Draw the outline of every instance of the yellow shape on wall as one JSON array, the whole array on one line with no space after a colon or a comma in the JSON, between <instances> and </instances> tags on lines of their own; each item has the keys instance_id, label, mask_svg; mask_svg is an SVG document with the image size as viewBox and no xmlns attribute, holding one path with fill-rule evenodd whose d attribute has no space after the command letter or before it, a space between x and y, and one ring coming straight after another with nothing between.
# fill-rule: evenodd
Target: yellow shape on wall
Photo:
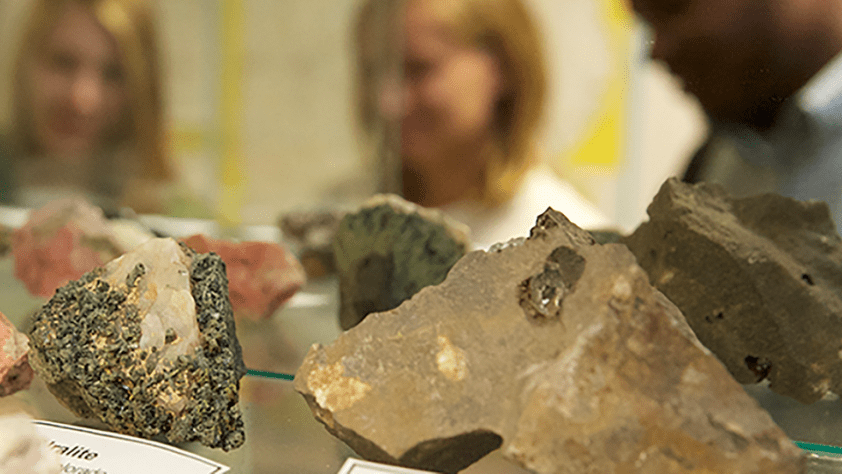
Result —
<instances>
[{"instance_id":1,"label":"yellow shape on wall","mask_svg":"<svg viewBox=\"0 0 842 474\"><path fill-rule=\"evenodd\" d=\"M245 178L242 168L241 158L242 154L242 141L240 131L242 120L242 86L244 54L244 9L242 0L221 0L220 5L222 56L222 76L220 106L221 143L222 159L220 170L221 190L217 219L224 228L234 228L242 223L241 211L244 199Z\"/></svg>"},{"instance_id":2,"label":"yellow shape on wall","mask_svg":"<svg viewBox=\"0 0 842 474\"><path fill-rule=\"evenodd\" d=\"M570 152L569 163L577 167L593 166L611 168L619 164L623 155L624 134L626 129L625 108L628 94L629 70L629 60L631 48L633 25L633 19L622 0L593 0L597 2L604 32L608 41L611 58L611 73L607 80L604 93L599 102L599 106L590 119L581 138Z\"/></svg>"}]
</instances>

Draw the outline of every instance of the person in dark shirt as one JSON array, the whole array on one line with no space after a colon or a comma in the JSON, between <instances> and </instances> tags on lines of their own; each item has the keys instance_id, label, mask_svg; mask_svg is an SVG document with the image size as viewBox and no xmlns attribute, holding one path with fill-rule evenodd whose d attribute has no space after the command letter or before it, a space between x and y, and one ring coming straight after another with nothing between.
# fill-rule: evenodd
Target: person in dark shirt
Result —
<instances>
[{"instance_id":1,"label":"person in dark shirt","mask_svg":"<svg viewBox=\"0 0 842 474\"><path fill-rule=\"evenodd\" d=\"M653 34L652 57L663 62L682 83L685 90L699 100L710 121L710 134L689 164L683 179L692 182L704 181L721 183L734 195L774 192L802 200L815 199L827 202L838 226L842 231L842 47L842 0L629 0L636 13L651 27Z\"/></svg>"}]
</instances>

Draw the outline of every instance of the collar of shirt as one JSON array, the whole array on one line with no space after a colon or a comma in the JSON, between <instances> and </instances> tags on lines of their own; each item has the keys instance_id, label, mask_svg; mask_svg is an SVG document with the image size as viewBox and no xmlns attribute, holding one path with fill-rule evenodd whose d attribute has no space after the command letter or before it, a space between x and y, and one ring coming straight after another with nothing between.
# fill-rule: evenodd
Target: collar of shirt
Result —
<instances>
[{"instance_id":1,"label":"collar of shirt","mask_svg":"<svg viewBox=\"0 0 842 474\"><path fill-rule=\"evenodd\" d=\"M825 128L837 128L842 126L842 52L835 57L810 80L798 93L796 102L797 106L817 124Z\"/></svg>"}]
</instances>

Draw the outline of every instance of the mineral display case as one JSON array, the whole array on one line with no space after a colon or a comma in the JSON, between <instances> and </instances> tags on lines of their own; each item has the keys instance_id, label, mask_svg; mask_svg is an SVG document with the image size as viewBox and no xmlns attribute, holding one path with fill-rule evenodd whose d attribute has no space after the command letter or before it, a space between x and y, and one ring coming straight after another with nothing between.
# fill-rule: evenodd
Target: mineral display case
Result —
<instances>
[{"instance_id":1,"label":"mineral display case","mask_svg":"<svg viewBox=\"0 0 842 474\"><path fill-rule=\"evenodd\" d=\"M293 389L292 378L313 343L330 344L341 332L338 316L338 289L335 277L310 280L295 297L268 319L257 321L243 319L237 320L237 331L248 373L241 381L240 396L247 438L243 446L228 453L192 443L177 446L228 466L233 474L289 472L323 474L338 472L345 460L355 454L348 447L328 433L312 414L304 399ZM761 386L746 386L747 392L756 398L790 437L809 454L809 473L842 473L842 401L825 399L808 406L776 394ZM178 219L154 216L141 216L140 220L146 225L174 237L182 237L198 233L251 240L281 241L280 231L272 225L223 230L210 221ZM29 389L5 398L2 405L4 411L22 409L38 419L103 428L75 416L60 404L37 377ZM26 331L31 316L46 300L31 296L14 275L14 259L8 256L0 260L0 310L21 330ZM494 452L464 471L468 473L527 473ZM0 207L0 223L14 228L26 220L26 209Z\"/></svg>"}]
</instances>

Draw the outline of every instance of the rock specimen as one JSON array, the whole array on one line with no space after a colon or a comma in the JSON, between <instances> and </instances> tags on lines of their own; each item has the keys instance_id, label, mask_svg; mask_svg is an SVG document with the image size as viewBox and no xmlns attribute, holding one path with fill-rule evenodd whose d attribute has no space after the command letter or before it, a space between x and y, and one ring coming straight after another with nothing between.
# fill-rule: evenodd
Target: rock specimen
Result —
<instances>
[{"instance_id":1,"label":"rock specimen","mask_svg":"<svg viewBox=\"0 0 842 474\"><path fill-rule=\"evenodd\" d=\"M340 324L343 329L349 329L357 324L370 313L393 309L424 287L441 283L455 262L464 255L469 245L466 227L445 217L442 213L417 206L394 195L378 195L369 200L358 212L347 214L341 221L334 243L334 247L340 287Z\"/></svg>"},{"instance_id":2,"label":"rock specimen","mask_svg":"<svg viewBox=\"0 0 842 474\"><path fill-rule=\"evenodd\" d=\"M62 470L59 456L37 432L31 418L23 413L0 416L0 474L59 474Z\"/></svg>"},{"instance_id":3,"label":"rock specimen","mask_svg":"<svg viewBox=\"0 0 842 474\"><path fill-rule=\"evenodd\" d=\"M551 209L540 217L529 238L468 254L453 267L443 284L424 289L393 311L373 314L327 347L314 345L296 375L295 384L326 428L368 459L443 472L457 472L500 445L505 456L538 473L802 473L805 457L727 371L725 367L696 340L677 308L652 286L628 249L620 244L595 245L592 237Z\"/></svg>"},{"instance_id":4,"label":"rock specimen","mask_svg":"<svg viewBox=\"0 0 842 474\"><path fill-rule=\"evenodd\" d=\"M625 242L649 274L651 282L680 308L702 343L720 358L739 382L746 384L769 379L771 390L809 404L830 392L842 393L842 244L825 203L803 202L772 194L736 199L729 196L717 186L705 185L692 186L671 180L664 184L648 210L650 221L640 226Z\"/></svg>"},{"instance_id":5,"label":"rock specimen","mask_svg":"<svg viewBox=\"0 0 842 474\"><path fill-rule=\"evenodd\" d=\"M209 238L202 235L194 235L182 241L188 246L199 253L214 252L220 256L226 265L231 303L236 316L259 320L271 317L277 309L294 295L305 282L306 278L303 268L294 255L278 244L265 242L233 242Z\"/></svg>"},{"instance_id":6,"label":"rock specimen","mask_svg":"<svg viewBox=\"0 0 842 474\"><path fill-rule=\"evenodd\" d=\"M10 395L18 391L28 388L33 377L33 373L28 361L28 353L29 349L27 337L18 331L10 321L0 312L0 397Z\"/></svg>"},{"instance_id":7,"label":"rock specimen","mask_svg":"<svg viewBox=\"0 0 842 474\"><path fill-rule=\"evenodd\" d=\"M222 260L214 254L198 254L170 239L154 239L59 289L54 296L36 315L30 335L30 364L58 399L80 417L97 418L121 433L149 438L162 436L174 443L198 440L204 445L228 450L239 447L244 441L243 424L238 403L239 380L245 373L241 349L237 339Z\"/></svg>"},{"instance_id":8,"label":"rock specimen","mask_svg":"<svg viewBox=\"0 0 842 474\"><path fill-rule=\"evenodd\" d=\"M32 295L48 298L53 295L56 289L71 280L78 279L86 272L122 254L125 249L120 245L111 231L101 210L80 199L70 198L51 202L42 208L32 212L26 224L14 232L12 248L15 260L15 277L22 281Z\"/></svg>"},{"instance_id":9,"label":"rock specimen","mask_svg":"<svg viewBox=\"0 0 842 474\"><path fill-rule=\"evenodd\" d=\"M279 226L285 238L295 246L301 262L309 278L319 278L334 274L336 269L333 246L334 238L340 222L345 213L341 211L315 211L295 212L284 215L279 219Z\"/></svg>"}]
</instances>

